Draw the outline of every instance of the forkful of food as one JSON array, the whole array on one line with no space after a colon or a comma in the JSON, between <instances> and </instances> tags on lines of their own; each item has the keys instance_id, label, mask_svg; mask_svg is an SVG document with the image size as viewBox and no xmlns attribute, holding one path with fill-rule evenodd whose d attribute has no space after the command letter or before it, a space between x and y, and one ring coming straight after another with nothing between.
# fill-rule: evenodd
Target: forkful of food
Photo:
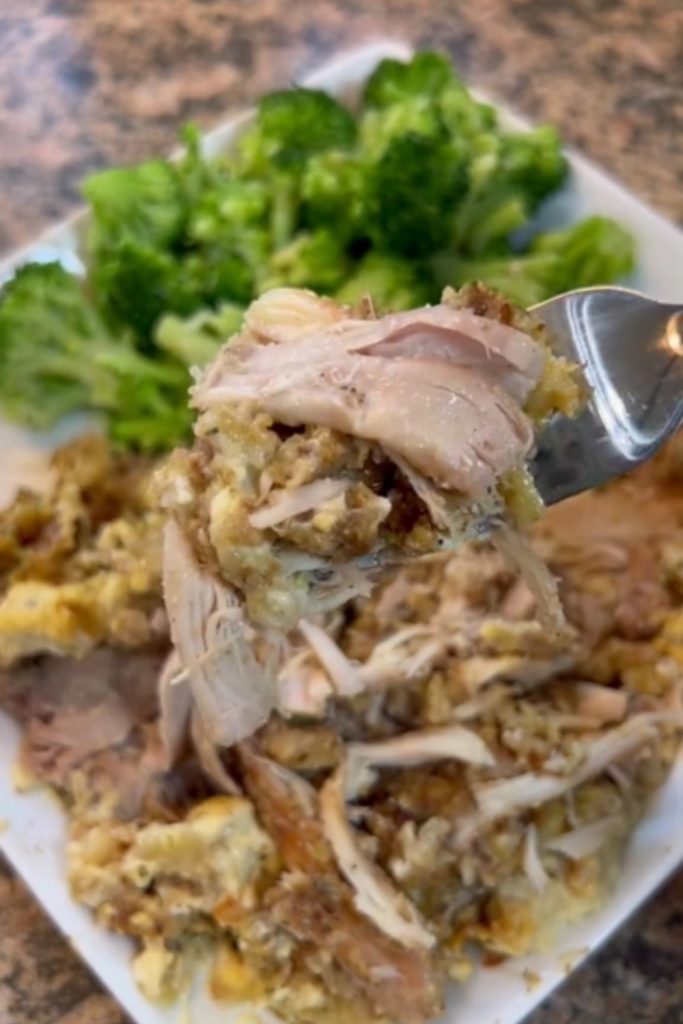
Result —
<instances>
[{"instance_id":1,"label":"forkful of food","mask_svg":"<svg viewBox=\"0 0 683 1024\"><path fill-rule=\"evenodd\" d=\"M277 703L276 673L286 635L297 625L369 592L376 572L393 563L433 555L473 539L490 539L518 565L549 626L562 629L562 614L553 579L517 529L537 518L544 506L626 472L653 453L683 418L683 366L678 355L682 312L621 289L589 289L565 295L527 313L481 286L473 285L456 292L447 288L439 305L379 316L370 301L353 310L300 289L275 289L253 302L240 333L228 342L192 387L191 401L197 413L193 448L175 452L160 474L161 497L170 514L165 547L165 592L176 652L201 713L217 742L233 742L251 733Z\"/></svg>"}]
</instances>

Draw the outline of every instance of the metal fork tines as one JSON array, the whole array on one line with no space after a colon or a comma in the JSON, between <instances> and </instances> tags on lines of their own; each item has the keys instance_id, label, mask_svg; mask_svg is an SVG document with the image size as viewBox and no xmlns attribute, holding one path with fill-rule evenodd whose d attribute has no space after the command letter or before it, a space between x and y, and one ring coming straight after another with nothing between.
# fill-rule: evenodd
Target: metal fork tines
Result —
<instances>
[{"instance_id":1,"label":"metal fork tines","mask_svg":"<svg viewBox=\"0 0 683 1024\"><path fill-rule=\"evenodd\" d=\"M534 307L534 311L548 327L555 351L582 366L589 394L585 409L574 419L556 416L541 433L532 467L539 491L548 505L603 483L628 471L651 456L673 434L683 419L683 305L668 305L650 299L638 293L622 288L590 288L568 293Z\"/></svg>"}]
</instances>

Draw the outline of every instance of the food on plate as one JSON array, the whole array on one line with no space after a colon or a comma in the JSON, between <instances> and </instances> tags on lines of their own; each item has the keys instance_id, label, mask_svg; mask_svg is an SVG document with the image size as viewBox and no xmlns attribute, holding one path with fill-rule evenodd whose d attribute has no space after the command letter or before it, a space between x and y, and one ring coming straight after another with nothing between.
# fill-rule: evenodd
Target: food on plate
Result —
<instances>
[{"instance_id":1,"label":"food on plate","mask_svg":"<svg viewBox=\"0 0 683 1024\"><path fill-rule=\"evenodd\" d=\"M672 764L683 723L680 595L683 587L683 495L678 443L636 474L539 517L541 506L527 467L537 429L553 414L575 415L583 397L577 368L554 356L544 329L524 307L569 287L613 281L633 266L633 242L617 224L597 216L559 231L538 233L535 214L566 178L566 163L552 128L512 133L461 85L446 58L423 52L407 62L383 61L349 107L320 90L296 88L265 96L231 152L209 161L193 128L185 131L183 156L93 174L83 188L92 212L80 275L56 263L21 268L0 292L0 405L13 419L44 428L71 410L96 410L109 435L83 437L54 454L48 492L21 491L0 517L0 706L22 726L21 783L53 787L69 816L68 875L72 894L107 929L133 938L135 979L148 999L167 1003L183 993L202 964L216 1000L260 1002L294 1024L423 1024L442 1012L447 981L467 979L478 955L495 960L543 947L563 924L596 908L610 891L627 837Z\"/></svg>"},{"instance_id":2,"label":"food on plate","mask_svg":"<svg viewBox=\"0 0 683 1024\"><path fill-rule=\"evenodd\" d=\"M560 231L539 232L534 217L545 199L561 187L568 171L556 132L547 125L525 132L506 130L495 110L469 93L444 56L420 52L411 61L384 60L370 77L360 98L348 107L320 90L295 88L266 95L232 150L211 161L203 156L197 131L189 127L183 134L185 153L177 160L151 160L135 167L104 170L88 177L83 187L91 218L82 258L84 280L57 264L30 264L0 292L0 408L10 418L42 429L72 410L96 409L118 447L162 452L189 438L191 419L186 403L188 367L205 365L239 328L245 307L260 294L275 287L309 288L352 305L371 295L379 312L398 311L438 301L443 288L481 280L525 307L574 286L609 283L628 273L634 264L633 242L623 229L605 217L592 217Z\"/></svg>"},{"instance_id":3,"label":"food on plate","mask_svg":"<svg viewBox=\"0 0 683 1024\"><path fill-rule=\"evenodd\" d=\"M166 617L159 597L161 568L163 514L154 501L148 482L152 462L138 456L119 457L111 453L105 439L86 435L60 450L52 457L52 491L45 495L22 490L0 519L0 668L20 658L49 653L82 657L104 643L131 649L156 641L158 632L166 636Z\"/></svg>"},{"instance_id":4,"label":"food on plate","mask_svg":"<svg viewBox=\"0 0 683 1024\"><path fill-rule=\"evenodd\" d=\"M309 619L370 591L378 566L433 553L488 533L520 559L548 597L541 609L557 628L562 616L551 579L514 531L515 514L537 515L541 505L526 466L534 441L534 427L555 413L575 414L581 397L576 367L552 354L543 326L523 311L478 285L455 292L446 289L440 304L378 317L370 303L357 311L300 289L273 289L246 309L244 330L225 346L192 388L192 403L198 412L193 447L173 453L157 476L161 503L172 516L165 529L164 590L176 652L208 730L225 746L247 737L276 706L286 710L275 683L284 635L299 624L310 639L321 630ZM358 680L344 670L340 686L358 687Z\"/></svg>"},{"instance_id":5,"label":"food on plate","mask_svg":"<svg viewBox=\"0 0 683 1024\"><path fill-rule=\"evenodd\" d=\"M153 543L148 499L153 467L90 441L57 457L57 485L48 499L23 495L0 516L4 597L26 582L85 584L93 572L141 575L141 591L128 590L120 608L142 614L149 626L130 632L101 628L83 648L55 642L50 613L32 625L33 647L7 645L0 683L0 703L24 728L23 773L55 787L69 816L68 869L72 893L105 927L134 939L134 978L148 998L168 1002L186 989L198 964L208 964L211 990L217 1000L259 1002L295 1024L391 1021L421 1024L441 1013L447 980L464 981L480 953L491 962L548 946L558 928L601 905L615 882L625 841L674 759L682 718L683 473L679 442L631 476L551 509L532 529L533 547L556 575L572 634L553 633L538 623L534 596L514 568L487 539L401 566L385 566L371 595L355 597L344 610L324 613L287 637L278 685L289 710L273 711L252 736L218 750L191 719L180 667L174 665L161 592L159 541ZM216 609L215 638L228 643L232 610Z\"/></svg>"}]
</instances>

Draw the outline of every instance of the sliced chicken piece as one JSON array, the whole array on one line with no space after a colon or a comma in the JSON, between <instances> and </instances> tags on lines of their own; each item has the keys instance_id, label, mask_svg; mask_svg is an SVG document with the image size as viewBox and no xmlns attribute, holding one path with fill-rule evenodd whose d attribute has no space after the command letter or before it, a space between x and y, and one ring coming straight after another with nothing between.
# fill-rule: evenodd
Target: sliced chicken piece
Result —
<instances>
[{"instance_id":1,"label":"sliced chicken piece","mask_svg":"<svg viewBox=\"0 0 683 1024\"><path fill-rule=\"evenodd\" d=\"M455 309L445 304L389 315L375 321L358 321L339 325L336 329L348 351L357 351L389 358L403 357L436 360L475 370L505 390L518 402L523 402L538 381L543 365L543 350L531 337L513 327L464 309Z\"/></svg>"},{"instance_id":2,"label":"sliced chicken piece","mask_svg":"<svg viewBox=\"0 0 683 1024\"><path fill-rule=\"evenodd\" d=\"M360 767L366 766L374 768L385 767L404 768L441 760L455 760L474 765L491 767L496 764L492 753L478 734L457 724L453 724L408 732L391 739L368 743L355 743L348 746L349 760ZM347 792L348 798L353 798L354 792Z\"/></svg>"},{"instance_id":3,"label":"sliced chicken piece","mask_svg":"<svg viewBox=\"0 0 683 1024\"><path fill-rule=\"evenodd\" d=\"M18 664L6 673L0 673L0 703L25 729L20 763L30 775L82 800L86 793L93 803L116 796L115 815L123 821L130 820L146 810L153 814L167 814L170 807L177 810L202 792L202 781L191 758L180 761L171 772L167 771L167 756L160 740L157 720L157 684L165 655L163 651L124 651L101 647L80 659L47 656Z\"/></svg>"},{"instance_id":4,"label":"sliced chicken piece","mask_svg":"<svg viewBox=\"0 0 683 1024\"><path fill-rule=\"evenodd\" d=\"M574 688L574 694L575 709L578 714L592 718L601 724L605 724L622 721L627 713L629 701L628 694L625 690L589 682L578 682Z\"/></svg>"},{"instance_id":5,"label":"sliced chicken piece","mask_svg":"<svg viewBox=\"0 0 683 1024\"><path fill-rule=\"evenodd\" d=\"M288 345L298 348L304 345L310 358L317 359L332 352L360 352L388 358L404 357L433 359L475 369L503 388L520 403L525 399L538 381L543 365L543 349L527 334L498 320L445 303L387 315L377 319L360 320L348 317L342 308L310 293L292 289L276 289L257 300L247 313L246 326L265 340L280 345L283 349Z\"/></svg>"},{"instance_id":6,"label":"sliced chicken piece","mask_svg":"<svg viewBox=\"0 0 683 1024\"><path fill-rule=\"evenodd\" d=\"M375 768L383 767L404 768L440 760L457 760L479 766L493 766L496 762L484 741L475 733L458 724L415 731L391 739L372 743L348 745L347 760L325 782L320 792L320 812L324 830L340 871L354 890L354 905L384 933L407 948L430 949L436 940L415 907L378 865L365 854L359 842L359 837L348 820L346 803L357 798L375 779Z\"/></svg>"},{"instance_id":7,"label":"sliced chicken piece","mask_svg":"<svg viewBox=\"0 0 683 1024\"><path fill-rule=\"evenodd\" d=\"M211 387L204 382L194 390L194 402L203 409L246 400L254 401L273 418L289 426L306 425L324 426L371 441L392 450L443 487L471 495L482 495L506 472L522 462L533 444L533 427L507 392L471 369L435 359L402 358L382 359L374 356L340 355L321 362L308 359L305 345L299 345L289 367L282 367L276 357L267 373L249 369L254 356L257 368L270 348L252 346L250 352L245 351L237 373L227 367ZM229 352L239 358L237 348Z\"/></svg>"},{"instance_id":8,"label":"sliced chicken piece","mask_svg":"<svg viewBox=\"0 0 683 1024\"><path fill-rule=\"evenodd\" d=\"M322 297L309 290L283 287L270 290L251 303L245 313L244 324L246 329L264 341L281 344L299 340L303 335L324 330L347 318L346 309L331 299Z\"/></svg>"},{"instance_id":9,"label":"sliced chicken piece","mask_svg":"<svg viewBox=\"0 0 683 1024\"><path fill-rule=\"evenodd\" d=\"M290 875L268 896L272 918L299 940L326 949L352 982L378 1012L386 1013L390 1019L407 1024L420 1024L440 1010L439 986L434 964L425 944L420 948L408 948L388 935L354 905L354 890L338 876L334 857L319 817L317 792L300 776L260 754L252 743L241 743L239 749L246 791L255 804L260 819L272 837Z\"/></svg>"},{"instance_id":10,"label":"sliced chicken piece","mask_svg":"<svg viewBox=\"0 0 683 1024\"><path fill-rule=\"evenodd\" d=\"M446 303L368 320L354 319L310 293L281 289L261 297L246 314L247 329L219 354L193 390L193 402L200 411L247 401L289 426L323 426L381 444L443 487L467 494L481 494L527 455L533 439L532 425L519 408L541 379L546 356L543 346L527 333L500 321Z\"/></svg>"},{"instance_id":11,"label":"sliced chicken piece","mask_svg":"<svg viewBox=\"0 0 683 1024\"><path fill-rule=\"evenodd\" d=\"M346 816L345 803L346 772L342 767L328 779L320 793L320 808L316 791L300 776L258 753L252 745L240 744L240 751L246 788L257 809L261 820L272 836L289 870L303 872L311 877L338 879L335 861L352 887L347 890L347 901L376 926L378 932L407 947L426 949L434 945L435 939L422 923L416 910L404 895L396 890L384 872L361 852ZM356 785L358 780L354 777L349 784Z\"/></svg>"}]
</instances>

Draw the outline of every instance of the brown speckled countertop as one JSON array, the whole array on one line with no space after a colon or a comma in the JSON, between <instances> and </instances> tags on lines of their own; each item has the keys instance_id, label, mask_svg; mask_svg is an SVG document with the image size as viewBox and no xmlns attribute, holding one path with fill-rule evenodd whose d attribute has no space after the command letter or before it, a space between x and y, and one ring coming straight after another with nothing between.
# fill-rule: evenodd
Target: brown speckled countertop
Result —
<instances>
[{"instance_id":1,"label":"brown speckled countertop","mask_svg":"<svg viewBox=\"0 0 683 1024\"><path fill-rule=\"evenodd\" d=\"M450 51L464 76L532 117L553 120L571 142L624 181L627 186L672 218L683 222L683 8L678 0L389 0L242 0L0 0L0 253L26 240L77 205L79 180L91 169L168 150L178 125L189 118L210 127L267 88L289 82L340 48L387 35ZM598 954L527 1020L527 1024L683 1024L683 875L679 875ZM0 1024L126 1024L126 1017L81 964L10 870L0 861Z\"/></svg>"}]
</instances>

